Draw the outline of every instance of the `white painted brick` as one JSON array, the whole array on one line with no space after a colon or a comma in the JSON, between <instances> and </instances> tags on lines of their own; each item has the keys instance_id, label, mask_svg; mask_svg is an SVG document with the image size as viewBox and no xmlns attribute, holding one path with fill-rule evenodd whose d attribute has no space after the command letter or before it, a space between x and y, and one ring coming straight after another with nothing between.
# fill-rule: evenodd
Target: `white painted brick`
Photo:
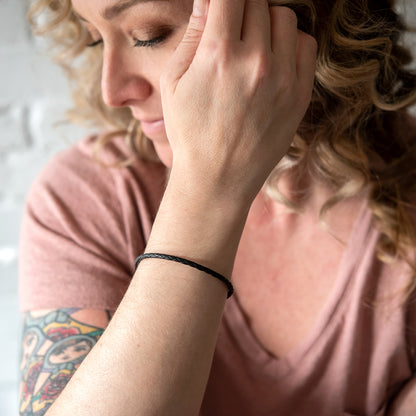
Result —
<instances>
[{"instance_id":1,"label":"white painted brick","mask_svg":"<svg viewBox=\"0 0 416 416\"><path fill-rule=\"evenodd\" d=\"M21 347L20 349L22 326L22 318L18 308L18 300L17 295L13 296L0 294L0 322L1 338L2 342L1 349L3 357L8 357L2 361L2 370L0 373L0 391L9 390L10 399L9 406L12 398L10 394L17 394L16 388L18 387L19 375L19 366ZM11 416L13 414L0 411L1 416L6 414ZM3 400L0 400L0 409L4 404Z\"/></svg>"},{"instance_id":2,"label":"white painted brick","mask_svg":"<svg viewBox=\"0 0 416 416\"><path fill-rule=\"evenodd\" d=\"M87 130L78 127L68 122L65 114L70 105L69 100L56 99L52 98L47 98L35 101L31 107L28 122L28 127L35 147L48 152L62 150L72 145L87 134Z\"/></svg>"},{"instance_id":3,"label":"white painted brick","mask_svg":"<svg viewBox=\"0 0 416 416\"><path fill-rule=\"evenodd\" d=\"M1 133L0 146L0 153L17 150L23 147L27 144L26 124L26 120L25 116L26 110L22 105L0 105L0 129Z\"/></svg>"},{"instance_id":4,"label":"white painted brick","mask_svg":"<svg viewBox=\"0 0 416 416\"><path fill-rule=\"evenodd\" d=\"M400 0L398 1L397 2L396 9L397 11L404 19L409 25L414 25L416 13L416 5L414 1L415 0Z\"/></svg>"},{"instance_id":5,"label":"white painted brick","mask_svg":"<svg viewBox=\"0 0 416 416\"><path fill-rule=\"evenodd\" d=\"M17 416L19 413L18 408L19 410L18 399L18 387L17 383L8 383L6 384L0 384L0 414L3 416Z\"/></svg>"},{"instance_id":6,"label":"white painted brick","mask_svg":"<svg viewBox=\"0 0 416 416\"><path fill-rule=\"evenodd\" d=\"M29 42L29 33L28 26L26 22L26 2L21 0L2 0L0 3L0 47L5 47L7 48L17 44Z\"/></svg>"},{"instance_id":7,"label":"white painted brick","mask_svg":"<svg viewBox=\"0 0 416 416\"><path fill-rule=\"evenodd\" d=\"M12 294L16 289L16 277L18 262L18 252L20 229L23 206L22 204L8 204L3 202L0 206L0 228L2 231L0 234L0 293L8 293Z\"/></svg>"},{"instance_id":8,"label":"white painted brick","mask_svg":"<svg viewBox=\"0 0 416 416\"><path fill-rule=\"evenodd\" d=\"M14 265L5 266L0 264L0 292L1 296L16 296L18 288L18 268L16 260ZM15 252L16 247L13 247L13 251ZM0 329L1 332L1 326ZM0 349L1 352L1 346ZM1 335L0 338L1 340Z\"/></svg>"},{"instance_id":9,"label":"white painted brick","mask_svg":"<svg viewBox=\"0 0 416 416\"><path fill-rule=\"evenodd\" d=\"M2 233L1 231L0 236L0 247L10 247L17 246L18 242L18 236L20 228L20 224L22 213L22 209L21 204L16 204L12 207L11 204L2 203L0 206L0 221ZM5 256L5 253L2 254Z\"/></svg>"},{"instance_id":10,"label":"white painted brick","mask_svg":"<svg viewBox=\"0 0 416 416\"><path fill-rule=\"evenodd\" d=\"M27 45L22 45L5 50L0 48L0 82L1 100L4 102L11 102L30 103L35 99L46 96L65 98L69 100L69 94L66 79L59 68L48 60L45 55Z\"/></svg>"},{"instance_id":11,"label":"white painted brick","mask_svg":"<svg viewBox=\"0 0 416 416\"><path fill-rule=\"evenodd\" d=\"M24 151L9 154L1 160L0 167L0 203L18 204L22 204L32 183L42 168L53 154L42 151L36 151L32 149L28 149Z\"/></svg>"}]
</instances>

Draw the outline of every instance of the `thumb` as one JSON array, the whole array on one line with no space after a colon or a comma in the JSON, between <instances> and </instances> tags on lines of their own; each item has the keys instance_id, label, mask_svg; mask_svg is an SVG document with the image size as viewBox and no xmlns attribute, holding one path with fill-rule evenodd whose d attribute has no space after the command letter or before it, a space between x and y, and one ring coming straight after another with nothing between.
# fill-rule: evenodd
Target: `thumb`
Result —
<instances>
[{"instance_id":1,"label":"thumb","mask_svg":"<svg viewBox=\"0 0 416 416\"><path fill-rule=\"evenodd\" d=\"M163 82L175 89L177 84L182 76L184 75L189 68L194 58L203 34L205 26L209 4L209 0L194 0L193 12L190 19L187 29L182 40L176 49L166 66L163 76Z\"/></svg>"}]
</instances>

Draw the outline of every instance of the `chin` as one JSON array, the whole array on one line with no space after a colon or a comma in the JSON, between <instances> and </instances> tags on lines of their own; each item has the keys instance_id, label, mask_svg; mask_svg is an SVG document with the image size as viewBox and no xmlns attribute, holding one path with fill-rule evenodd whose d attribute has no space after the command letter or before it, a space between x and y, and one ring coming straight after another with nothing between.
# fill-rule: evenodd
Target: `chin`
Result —
<instances>
[{"instance_id":1,"label":"chin","mask_svg":"<svg viewBox=\"0 0 416 416\"><path fill-rule=\"evenodd\" d=\"M170 168L172 167L173 155L169 143L165 144L162 145L154 142L154 146L157 154L162 163L167 167Z\"/></svg>"},{"instance_id":2,"label":"chin","mask_svg":"<svg viewBox=\"0 0 416 416\"><path fill-rule=\"evenodd\" d=\"M147 140L148 140L152 143L157 155L162 163L167 167L170 168L172 167L173 154L167 137L166 132L156 134L144 134Z\"/></svg>"}]
</instances>

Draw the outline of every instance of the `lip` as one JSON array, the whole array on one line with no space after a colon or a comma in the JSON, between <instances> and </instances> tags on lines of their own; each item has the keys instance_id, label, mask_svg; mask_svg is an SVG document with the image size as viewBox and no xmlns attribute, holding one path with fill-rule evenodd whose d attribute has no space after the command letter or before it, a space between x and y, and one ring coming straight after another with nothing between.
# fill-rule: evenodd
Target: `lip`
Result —
<instances>
[{"instance_id":1,"label":"lip","mask_svg":"<svg viewBox=\"0 0 416 416\"><path fill-rule=\"evenodd\" d=\"M142 129L145 134L148 135L159 133L165 130L165 128L164 119L160 119L156 120L141 120L140 123Z\"/></svg>"}]
</instances>

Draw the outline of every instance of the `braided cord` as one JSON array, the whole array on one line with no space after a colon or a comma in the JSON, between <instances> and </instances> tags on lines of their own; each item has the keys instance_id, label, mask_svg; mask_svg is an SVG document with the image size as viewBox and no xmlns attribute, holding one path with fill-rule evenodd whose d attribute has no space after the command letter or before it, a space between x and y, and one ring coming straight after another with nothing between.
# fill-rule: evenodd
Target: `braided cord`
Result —
<instances>
[{"instance_id":1,"label":"braided cord","mask_svg":"<svg viewBox=\"0 0 416 416\"><path fill-rule=\"evenodd\" d=\"M231 297L234 291L232 283L226 278L222 275L213 270L194 262L180 257L158 253L144 253L138 257L135 261L135 270L137 270L138 265L143 259L152 258L162 259L177 262L188 266L204 272L216 278L224 283L227 287L228 291L227 298Z\"/></svg>"}]
</instances>

